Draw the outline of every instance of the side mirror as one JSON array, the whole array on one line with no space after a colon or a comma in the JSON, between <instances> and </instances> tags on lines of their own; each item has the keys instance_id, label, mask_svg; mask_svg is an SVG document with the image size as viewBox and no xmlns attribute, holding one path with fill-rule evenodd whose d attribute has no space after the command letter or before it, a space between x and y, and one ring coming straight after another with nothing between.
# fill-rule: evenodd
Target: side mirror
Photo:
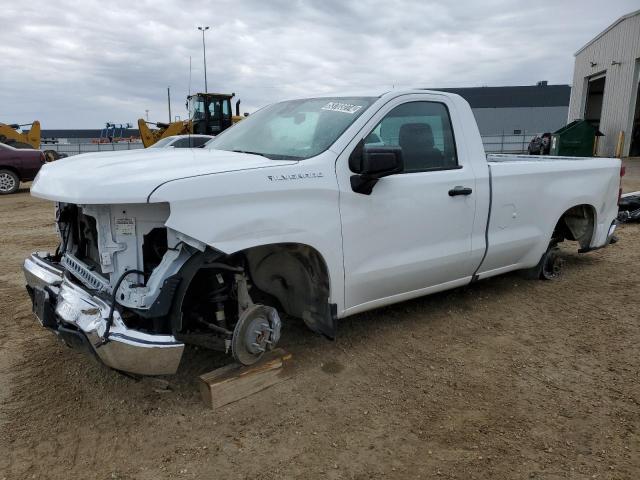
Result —
<instances>
[{"instance_id":1,"label":"side mirror","mask_svg":"<svg viewBox=\"0 0 640 480\"><path fill-rule=\"evenodd\" d=\"M349 159L349 168L357 174L351 176L350 180L353 191L359 193L367 195L371 194L373 188L380 178L403 172L404 166L401 147L397 146L366 146L362 140L352 153Z\"/></svg>"}]
</instances>

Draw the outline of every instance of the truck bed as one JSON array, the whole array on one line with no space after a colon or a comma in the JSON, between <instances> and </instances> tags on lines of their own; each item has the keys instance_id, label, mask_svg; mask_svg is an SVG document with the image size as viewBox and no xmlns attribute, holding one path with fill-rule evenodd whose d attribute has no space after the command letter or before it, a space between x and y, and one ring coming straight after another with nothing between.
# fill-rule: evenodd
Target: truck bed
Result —
<instances>
[{"instance_id":1,"label":"truck bed","mask_svg":"<svg viewBox=\"0 0 640 480\"><path fill-rule=\"evenodd\" d=\"M517 155L493 155L487 155L491 192L491 201L489 221L487 228L488 247L486 257L478 273L481 278L503 272L528 267L535 264L545 250L557 222L569 208L582 204L592 211L595 220L594 233L588 248L598 248L606 242L608 231L617 214L617 203L620 163L620 159ZM506 258L517 261L510 265ZM541 222L542 217L552 221Z\"/></svg>"}]
</instances>

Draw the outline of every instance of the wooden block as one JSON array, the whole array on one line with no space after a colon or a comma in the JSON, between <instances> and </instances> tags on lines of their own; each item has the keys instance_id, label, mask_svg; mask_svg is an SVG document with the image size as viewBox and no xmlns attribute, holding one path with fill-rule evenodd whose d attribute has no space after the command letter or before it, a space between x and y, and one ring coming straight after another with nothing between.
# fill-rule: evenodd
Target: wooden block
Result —
<instances>
[{"instance_id":1,"label":"wooden block","mask_svg":"<svg viewBox=\"0 0 640 480\"><path fill-rule=\"evenodd\" d=\"M202 398L206 406L215 409L249 396L287 379L284 367L291 361L291 354L281 349L275 349L264 354L260 361L251 366L245 366L238 364L230 364L202 375L199 378L199 382Z\"/></svg>"}]
</instances>

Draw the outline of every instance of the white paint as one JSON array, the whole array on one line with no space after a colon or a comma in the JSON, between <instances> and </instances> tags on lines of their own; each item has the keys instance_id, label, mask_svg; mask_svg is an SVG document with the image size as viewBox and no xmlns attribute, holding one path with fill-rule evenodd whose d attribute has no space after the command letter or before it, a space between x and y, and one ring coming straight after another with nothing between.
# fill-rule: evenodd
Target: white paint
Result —
<instances>
[{"instance_id":1,"label":"white paint","mask_svg":"<svg viewBox=\"0 0 640 480\"><path fill-rule=\"evenodd\" d=\"M227 253L272 243L303 243L316 249L324 259L331 277L331 302L337 304L339 317L468 283L476 269L482 278L536 264L547 246L558 219L570 207L581 204L592 205L597 215L597 229L590 246L605 245L609 228L616 215L620 162L616 159L572 159L556 157L490 156L493 184L493 213L488 227L489 247L485 261L479 266L485 251L485 231L489 209L489 173L480 135L470 106L460 97L446 92L392 91L382 95L324 153L300 162L269 160L258 156L208 150L136 152L126 155L85 155L47 165L32 188L34 196L77 203L150 203L168 205L170 212L164 223L174 235L182 235ZM381 179L368 197L351 191L348 157L356 145L390 109L403 103L416 100L444 102L451 115L460 169L394 175ZM140 223L145 215L142 205L113 206L112 215L123 209ZM448 190L458 185L472 187L473 195L449 197ZM127 256L142 246L123 251Z\"/></svg>"}]
</instances>

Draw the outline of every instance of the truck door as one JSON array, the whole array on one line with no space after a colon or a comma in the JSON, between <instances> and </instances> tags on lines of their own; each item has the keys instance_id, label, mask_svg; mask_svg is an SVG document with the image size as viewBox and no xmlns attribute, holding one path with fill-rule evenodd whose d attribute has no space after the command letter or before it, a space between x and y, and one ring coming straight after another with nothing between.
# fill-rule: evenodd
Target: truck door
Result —
<instances>
[{"instance_id":1,"label":"truck door","mask_svg":"<svg viewBox=\"0 0 640 480\"><path fill-rule=\"evenodd\" d=\"M465 156L463 145L457 144L450 111L454 108L445 97L424 94L397 97L375 114L360 133L338 158L336 168L340 192L340 207L342 224L345 280L345 306L348 314L467 283L479 259L471 256L471 239L476 210L475 191L475 176ZM362 137L366 146L401 146L405 171L378 180L370 195L353 192L350 182L349 156Z\"/></svg>"}]
</instances>

